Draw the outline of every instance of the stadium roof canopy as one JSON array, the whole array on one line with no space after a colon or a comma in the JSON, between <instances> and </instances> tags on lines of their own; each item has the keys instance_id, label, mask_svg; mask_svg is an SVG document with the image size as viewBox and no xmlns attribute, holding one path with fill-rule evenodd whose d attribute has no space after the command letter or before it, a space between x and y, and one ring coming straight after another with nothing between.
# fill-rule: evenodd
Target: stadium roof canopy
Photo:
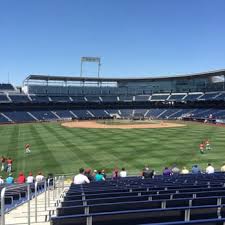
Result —
<instances>
[{"instance_id":1,"label":"stadium roof canopy","mask_svg":"<svg viewBox=\"0 0 225 225\"><path fill-rule=\"evenodd\" d=\"M24 81L38 80L47 81L84 81L82 82L88 81L107 82L111 82L130 81L144 81L149 80L147 81L154 80L167 80L176 79L191 78L202 77L218 76L225 75L225 69L221 70L218 70L206 72L189 74L183 75L166 76L148 77L125 77L118 78L114 77L107 77L103 78L91 77L83 77L77 76L73 77L67 76L61 76L41 75L29 75Z\"/></svg>"}]
</instances>

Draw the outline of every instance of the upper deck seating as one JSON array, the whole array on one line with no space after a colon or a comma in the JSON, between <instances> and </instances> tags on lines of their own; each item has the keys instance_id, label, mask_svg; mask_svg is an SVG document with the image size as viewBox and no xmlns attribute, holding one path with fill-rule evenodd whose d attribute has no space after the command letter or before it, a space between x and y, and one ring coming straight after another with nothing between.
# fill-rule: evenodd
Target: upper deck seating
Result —
<instances>
[{"instance_id":1,"label":"upper deck seating","mask_svg":"<svg viewBox=\"0 0 225 225\"><path fill-rule=\"evenodd\" d=\"M219 95L219 93L217 92L213 93L206 93L199 98L199 100L203 100L207 101L211 100L211 101L215 99L215 97Z\"/></svg>"},{"instance_id":2,"label":"upper deck seating","mask_svg":"<svg viewBox=\"0 0 225 225\"><path fill-rule=\"evenodd\" d=\"M10 102L6 95L2 93L0 93L0 103L6 103Z\"/></svg>"},{"instance_id":3,"label":"upper deck seating","mask_svg":"<svg viewBox=\"0 0 225 225\"><path fill-rule=\"evenodd\" d=\"M0 91L14 91L15 90L12 84L8 84L0 83Z\"/></svg>"},{"instance_id":4,"label":"upper deck seating","mask_svg":"<svg viewBox=\"0 0 225 225\"><path fill-rule=\"evenodd\" d=\"M187 101L197 101L197 99L203 94L201 93L196 93L192 94L190 93L182 100Z\"/></svg>"},{"instance_id":5,"label":"upper deck seating","mask_svg":"<svg viewBox=\"0 0 225 225\"><path fill-rule=\"evenodd\" d=\"M144 102L149 101L150 95L136 95L135 97L135 101L142 102Z\"/></svg>"},{"instance_id":6,"label":"upper deck seating","mask_svg":"<svg viewBox=\"0 0 225 225\"><path fill-rule=\"evenodd\" d=\"M169 101L182 101L183 99L186 95L187 94L178 94L174 93L172 94L171 94L168 100Z\"/></svg>"},{"instance_id":7,"label":"upper deck seating","mask_svg":"<svg viewBox=\"0 0 225 225\"><path fill-rule=\"evenodd\" d=\"M52 101L53 102L70 103L71 101L69 97L70 96L50 96L50 97Z\"/></svg>"},{"instance_id":8,"label":"upper deck seating","mask_svg":"<svg viewBox=\"0 0 225 225\"><path fill-rule=\"evenodd\" d=\"M119 97L119 101L126 102L132 102L133 100L133 96L131 95L120 95Z\"/></svg>"},{"instance_id":9,"label":"upper deck seating","mask_svg":"<svg viewBox=\"0 0 225 225\"><path fill-rule=\"evenodd\" d=\"M9 96L12 101L12 102L17 103L26 103L30 102L30 100L27 95L22 94L18 95L19 94L15 95L10 94Z\"/></svg>"},{"instance_id":10,"label":"upper deck seating","mask_svg":"<svg viewBox=\"0 0 225 225\"><path fill-rule=\"evenodd\" d=\"M105 102L109 102L109 103L113 102L117 102L118 100L117 101L117 96L101 96L102 101Z\"/></svg>"},{"instance_id":11,"label":"upper deck seating","mask_svg":"<svg viewBox=\"0 0 225 225\"><path fill-rule=\"evenodd\" d=\"M91 102L100 103L100 99L99 96L85 96L88 102Z\"/></svg>"},{"instance_id":12,"label":"upper deck seating","mask_svg":"<svg viewBox=\"0 0 225 225\"><path fill-rule=\"evenodd\" d=\"M171 95L167 94L153 94L151 97L150 101L163 101L167 100L167 98Z\"/></svg>"},{"instance_id":13,"label":"upper deck seating","mask_svg":"<svg viewBox=\"0 0 225 225\"><path fill-rule=\"evenodd\" d=\"M30 95L30 99L31 98L33 103L49 103L49 99L48 96L42 95L44 96L38 95Z\"/></svg>"},{"instance_id":14,"label":"upper deck seating","mask_svg":"<svg viewBox=\"0 0 225 225\"><path fill-rule=\"evenodd\" d=\"M73 102L82 103L87 101L85 99L84 96L70 96L73 101Z\"/></svg>"}]
</instances>

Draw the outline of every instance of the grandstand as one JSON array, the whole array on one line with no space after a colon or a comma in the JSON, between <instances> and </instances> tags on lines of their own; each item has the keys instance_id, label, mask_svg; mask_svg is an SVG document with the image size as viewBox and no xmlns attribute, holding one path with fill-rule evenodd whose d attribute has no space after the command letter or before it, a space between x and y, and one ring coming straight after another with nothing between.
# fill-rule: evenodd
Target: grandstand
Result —
<instances>
[{"instance_id":1,"label":"grandstand","mask_svg":"<svg viewBox=\"0 0 225 225\"><path fill-rule=\"evenodd\" d=\"M118 114L123 118L133 117L133 110L141 110L139 113L140 118L155 119L180 119L184 117L186 119L204 121L207 119L212 122L218 120L223 121L225 116L224 111L225 90L224 79L225 70L220 70L196 74L178 75L170 77L123 78L104 78L82 77L49 76L43 75L30 75L24 80L22 88L23 92L18 91L10 84L2 84L0 87L0 123L12 123L25 122L82 119L109 118L109 114L106 110L118 110Z\"/></svg>"}]
</instances>

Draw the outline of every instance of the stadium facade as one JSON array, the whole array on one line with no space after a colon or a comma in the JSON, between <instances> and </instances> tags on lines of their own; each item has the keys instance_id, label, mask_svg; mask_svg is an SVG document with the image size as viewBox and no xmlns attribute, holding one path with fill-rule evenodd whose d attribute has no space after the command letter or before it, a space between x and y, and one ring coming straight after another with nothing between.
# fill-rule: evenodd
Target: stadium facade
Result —
<instances>
[{"instance_id":1,"label":"stadium facade","mask_svg":"<svg viewBox=\"0 0 225 225\"><path fill-rule=\"evenodd\" d=\"M150 119L154 118L159 119L195 119L203 121L207 120L224 122L225 116L225 70L219 70L201 73L171 76L132 78L105 78L83 77L52 76L44 75L29 75L24 81L21 89L19 90L9 84L2 84L0 87L0 122L5 123L26 122L58 120L110 118L115 115L120 118L143 118Z\"/></svg>"}]
</instances>

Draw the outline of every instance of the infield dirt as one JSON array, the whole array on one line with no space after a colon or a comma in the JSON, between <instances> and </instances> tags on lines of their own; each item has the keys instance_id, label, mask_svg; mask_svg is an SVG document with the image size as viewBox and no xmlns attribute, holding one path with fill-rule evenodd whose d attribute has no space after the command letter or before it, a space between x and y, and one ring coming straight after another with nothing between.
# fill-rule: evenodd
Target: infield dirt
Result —
<instances>
[{"instance_id":1,"label":"infield dirt","mask_svg":"<svg viewBox=\"0 0 225 225\"><path fill-rule=\"evenodd\" d=\"M137 124L119 124L111 125L113 124L96 123L98 122L94 120L92 121L79 121L67 122L60 124L63 126L71 128L85 128L104 129L142 129L161 128L167 128L180 127L187 126L184 124L165 122L155 123L149 123L143 124L145 123Z\"/></svg>"}]
</instances>

